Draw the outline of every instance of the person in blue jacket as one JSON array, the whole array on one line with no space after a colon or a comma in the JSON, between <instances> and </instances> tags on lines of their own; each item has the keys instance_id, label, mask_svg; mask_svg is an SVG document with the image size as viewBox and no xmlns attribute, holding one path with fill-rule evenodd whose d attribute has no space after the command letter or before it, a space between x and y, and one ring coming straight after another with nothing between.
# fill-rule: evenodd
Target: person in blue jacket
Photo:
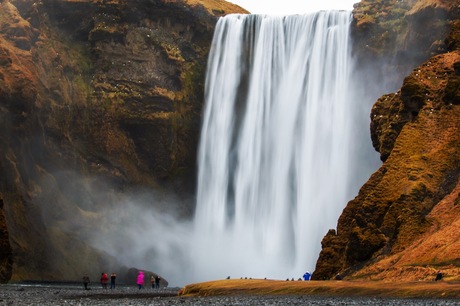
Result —
<instances>
[{"instance_id":1,"label":"person in blue jacket","mask_svg":"<svg viewBox=\"0 0 460 306\"><path fill-rule=\"evenodd\" d=\"M303 278L305 281L309 281L311 277L310 271L309 273L308 271L303 275Z\"/></svg>"}]
</instances>

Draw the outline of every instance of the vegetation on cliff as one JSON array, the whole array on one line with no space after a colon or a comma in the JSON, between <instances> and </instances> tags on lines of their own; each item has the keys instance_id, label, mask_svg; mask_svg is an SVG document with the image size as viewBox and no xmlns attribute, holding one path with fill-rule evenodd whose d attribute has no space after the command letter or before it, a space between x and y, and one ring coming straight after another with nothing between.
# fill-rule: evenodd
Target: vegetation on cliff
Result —
<instances>
[{"instance_id":1,"label":"vegetation on cliff","mask_svg":"<svg viewBox=\"0 0 460 306\"><path fill-rule=\"evenodd\" d=\"M407 21L405 33L415 32L416 25L418 34L431 25L449 25L449 30L444 37L434 38L430 29L422 40L443 41L441 49L436 49L436 56L431 48L416 51L417 56L425 53L427 59L404 79L401 89L394 93L383 95L375 104L371 113L371 134L374 147L380 153L383 164L362 188L356 198L349 202L338 221L337 231L331 229L322 242L322 249L313 278L318 279L328 279L339 273L355 279L418 280L431 280L436 270L441 269L446 273L448 279L458 279L458 257L460 250L457 225L459 219L460 133L459 77L460 53L456 40L458 36L459 1L447 4L440 1L418 1L403 16ZM365 0L361 5L367 5Z\"/></svg>"},{"instance_id":2,"label":"vegetation on cliff","mask_svg":"<svg viewBox=\"0 0 460 306\"><path fill-rule=\"evenodd\" d=\"M110 209L118 197L145 187L159 191L158 200L151 205L167 205L160 199L167 189L186 198L194 193L195 164L203 97L204 71L216 17L225 14L246 11L225 1L211 0L192 1L172 0L135 1L117 0L110 1L88 0L1 0L0 8L0 125L3 132L0 136L0 246L0 281L24 279L80 279L82 271L97 271L117 264L116 259L86 244L78 235L90 235L93 230L102 231L104 225L97 217L103 207ZM189 212L191 204L183 200L182 211ZM98 196L105 189L114 199ZM75 223L88 224L83 228L75 228Z\"/></svg>"},{"instance_id":3,"label":"vegetation on cliff","mask_svg":"<svg viewBox=\"0 0 460 306\"><path fill-rule=\"evenodd\" d=\"M3 131L0 136L0 282L23 279L80 278L82 271L95 271L119 264L115 258L85 243L78 235L90 235L94 230L103 231L105 226L77 228L75 224L97 224L100 207L112 208L111 201L141 187L193 196L195 165L203 91L204 72L216 16L246 11L225 1L213 0L157 0L145 1L109 0L0 0L0 126ZM396 84L379 84L378 75L407 75L400 88L379 98L372 109L370 130L374 148L380 153L383 164L348 204L338 222L337 230L330 230L321 243L323 247L314 275L315 279L329 279L339 272L347 278L364 279L398 279L429 280L440 267L447 272L446 279L458 280L460 249L458 237L460 154L460 38L459 1L427 0L423 1L363 0L354 9L355 22L352 32L355 52L364 67L371 67L377 81L370 85L390 88ZM91 197L88 185L97 190L109 190L114 199ZM185 203L180 209L186 214L191 208ZM150 205L168 205L158 201Z\"/></svg>"}]
</instances>

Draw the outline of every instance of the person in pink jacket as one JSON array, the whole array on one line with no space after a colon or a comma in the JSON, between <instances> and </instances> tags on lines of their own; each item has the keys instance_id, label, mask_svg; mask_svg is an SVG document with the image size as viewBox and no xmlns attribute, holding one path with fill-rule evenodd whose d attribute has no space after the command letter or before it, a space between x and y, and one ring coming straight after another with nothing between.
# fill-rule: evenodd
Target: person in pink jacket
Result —
<instances>
[{"instance_id":1,"label":"person in pink jacket","mask_svg":"<svg viewBox=\"0 0 460 306\"><path fill-rule=\"evenodd\" d=\"M144 284L144 273L143 271L139 271L137 278L137 282L138 288L139 290L143 288Z\"/></svg>"}]
</instances>

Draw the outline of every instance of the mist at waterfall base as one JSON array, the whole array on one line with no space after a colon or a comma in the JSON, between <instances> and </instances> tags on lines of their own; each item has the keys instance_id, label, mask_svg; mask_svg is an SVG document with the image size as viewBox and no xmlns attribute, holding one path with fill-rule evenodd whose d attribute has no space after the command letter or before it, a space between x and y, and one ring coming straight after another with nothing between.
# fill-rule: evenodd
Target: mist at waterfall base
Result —
<instances>
[{"instance_id":1,"label":"mist at waterfall base","mask_svg":"<svg viewBox=\"0 0 460 306\"><path fill-rule=\"evenodd\" d=\"M181 206L180 199L147 192L99 199L98 202L110 202L110 208L98 213L98 229L90 228L82 230L81 224L67 224L68 230L78 229L81 236L95 247L116 258L126 266L149 270L162 275L173 286L216 279L246 277L250 278L297 279L307 271L313 271L321 248L321 240L330 228L335 228L339 216L345 206L380 163L370 143L369 128L370 109L376 97L361 97L353 76L354 63L350 55L349 30L352 13L343 11L322 11L314 14L289 16L231 15L220 18L217 24L209 58L205 92L206 97L198 162L199 169L196 207L194 219L187 219L173 208ZM108 186L105 198L112 193ZM100 188L89 193L102 192Z\"/></svg>"}]
</instances>

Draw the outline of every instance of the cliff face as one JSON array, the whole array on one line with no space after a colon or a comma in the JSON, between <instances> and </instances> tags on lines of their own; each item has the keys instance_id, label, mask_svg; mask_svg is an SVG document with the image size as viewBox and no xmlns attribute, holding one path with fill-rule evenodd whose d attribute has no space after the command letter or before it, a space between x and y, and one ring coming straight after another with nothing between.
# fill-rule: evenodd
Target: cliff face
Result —
<instances>
[{"instance_id":1,"label":"cliff face","mask_svg":"<svg viewBox=\"0 0 460 306\"><path fill-rule=\"evenodd\" d=\"M91 197L89 188L109 191L115 198L143 187L156 190L161 194L171 190L185 198L194 192L195 164L203 94L204 70L217 16L245 10L224 1L160 0L141 1L53 0L34 1L24 0L1 0L0 5L0 126L2 131L0 138L0 282L11 279L80 279L82 271L97 271L116 264L116 260L85 244L75 233L86 229L62 230L69 227L69 214L81 223L93 223L101 206L111 207L110 199ZM186 212L190 209L185 200L180 209Z\"/></svg>"},{"instance_id":2,"label":"cliff face","mask_svg":"<svg viewBox=\"0 0 460 306\"><path fill-rule=\"evenodd\" d=\"M104 232L105 224L100 221L101 211L110 210L114 201L145 187L158 192L160 198L169 192L181 195L179 210L188 215L191 208L186 196L193 194L195 165L203 91L204 70L216 16L243 10L224 1L212 0L106 0L0 0L0 176L0 282L25 279L79 279L84 271L101 271L119 265L116 258L85 243L82 235L91 236L94 231ZM378 1L363 0L354 10L355 22L352 32L356 54L361 60L364 86L380 86L389 90L396 86L402 88L379 98L372 110L370 127L373 144L384 162L344 210L337 227L326 235L314 275L316 279L332 278L337 272L351 278L374 279L431 279L434 270L441 268L451 275L458 275L460 246L458 240L460 145L460 40L459 1L426 0ZM365 71L371 70L376 79L367 79ZM165 202L155 201L151 206L166 206ZM407 75L402 84L397 82L401 75ZM97 196L98 192L112 196Z\"/></svg>"},{"instance_id":3,"label":"cliff face","mask_svg":"<svg viewBox=\"0 0 460 306\"><path fill-rule=\"evenodd\" d=\"M390 59L389 45L402 46L396 41L407 41L407 46L403 44L403 51L395 49L396 55L408 54L411 50L411 45L420 48L413 52L418 59L426 59L405 78L399 91L382 96L374 105L371 115L371 136L374 147L381 155L382 165L361 189L357 197L348 203L338 222L337 231L331 229L322 242L322 249L313 278L318 279L329 279L340 273L349 278L397 280L432 280L437 269L442 269L450 279L458 279L460 247L458 225L460 221L460 98L460 58L459 39L460 28L459 1L413 1L400 16L402 28L387 41L376 39L370 47L374 51L358 50L370 54L380 54ZM367 22L358 19L364 16L359 14L355 30L359 36L360 31L388 36L383 23L374 19ZM363 1L354 11L361 12L371 2ZM402 67L396 59L394 67ZM423 42L416 44L417 39ZM405 61L405 56L399 62Z\"/></svg>"}]
</instances>

